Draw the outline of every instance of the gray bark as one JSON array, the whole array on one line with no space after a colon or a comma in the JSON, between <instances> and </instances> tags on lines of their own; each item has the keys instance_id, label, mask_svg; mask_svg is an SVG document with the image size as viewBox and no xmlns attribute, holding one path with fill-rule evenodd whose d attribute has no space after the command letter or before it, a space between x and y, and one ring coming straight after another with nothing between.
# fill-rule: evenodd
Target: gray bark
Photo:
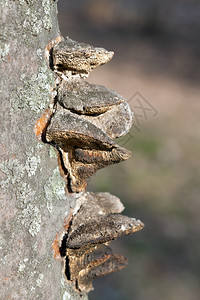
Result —
<instances>
[{"instance_id":1,"label":"gray bark","mask_svg":"<svg viewBox=\"0 0 200 300\"><path fill-rule=\"evenodd\" d=\"M64 190L64 183L57 168L57 161L53 150L50 146L37 142L33 132L33 127L35 122L49 102L49 89L54 80L53 74L46 64L44 57L44 49L49 40L58 36L59 32L57 21L57 5L54 0L0 0L0 44L1 72L0 89L1 93L0 110L0 126L1 130L0 141L1 152L0 169L0 254L0 299L87 299L86 295L81 296L73 290L71 286L67 284L62 276L62 264L54 259L51 246L55 236L62 226L65 215L70 205L70 200L66 196Z\"/></svg>"}]
</instances>

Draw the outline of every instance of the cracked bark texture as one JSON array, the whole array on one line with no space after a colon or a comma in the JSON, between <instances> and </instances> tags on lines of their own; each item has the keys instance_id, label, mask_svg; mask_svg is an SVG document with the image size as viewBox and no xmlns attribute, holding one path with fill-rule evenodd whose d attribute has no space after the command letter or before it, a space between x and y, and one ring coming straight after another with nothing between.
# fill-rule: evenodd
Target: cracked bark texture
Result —
<instances>
[{"instance_id":1,"label":"cracked bark texture","mask_svg":"<svg viewBox=\"0 0 200 300\"><path fill-rule=\"evenodd\" d=\"M57 3L53 0L0 0L0 66L1 70L0 81L1 100L0 105L0 126L1 130L0 141L1 152L0 157L0 270L0 299L7 299L87 299L87 296L76 293L70 285L66 283L62 276L61 265L54 259L51 249L52 242L57 232L62 226L66 211L73 203L73 199L67 198L64 189L64 182L60 176L57 166L57 161L52 148L37 141L33 132L35 122L49 102L49 89L54 80L53 73L46 65L44 57L44 50L49 40L58 36L59 32L57 21Z\"/></svg>"}]
</instances>

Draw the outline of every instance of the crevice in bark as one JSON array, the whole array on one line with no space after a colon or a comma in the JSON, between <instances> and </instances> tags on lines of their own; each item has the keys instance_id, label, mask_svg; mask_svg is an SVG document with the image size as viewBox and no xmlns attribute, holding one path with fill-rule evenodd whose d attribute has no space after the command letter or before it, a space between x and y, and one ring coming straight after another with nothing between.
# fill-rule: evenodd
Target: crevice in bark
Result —
<instances>
[{"instance_id":1,"label":"crevice in bark","mask_svg":"<svg viewBox=\"0 0 200 300\"><path fill-rule=\"evenodd\" d=\"M66 233L63 237L60 248L60 253L61 257L65 257L66 255L66 251L67 247L66 244L68 235Z\"/></svg>"},{"instance_id":2,"label":"crevice in bark","mask_svg":"<svg viewBox=\"0 0 200 300\"><path fill-rule=\"evenodd\" d=\"M65 261L65 273L67 280L71 281L69 280L71 280L70 267L70 261L68 256L66 256Z\"/></svg>"}]
</instances>

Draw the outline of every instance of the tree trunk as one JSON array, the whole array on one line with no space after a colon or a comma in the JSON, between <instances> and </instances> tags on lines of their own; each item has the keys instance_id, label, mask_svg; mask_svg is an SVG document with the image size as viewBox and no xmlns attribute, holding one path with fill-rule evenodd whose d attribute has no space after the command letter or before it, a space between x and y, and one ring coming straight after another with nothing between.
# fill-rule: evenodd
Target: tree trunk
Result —
<instances>
[{"instance_id":1,"label":"tree trunk","mask_svg":"<svg viewBox=\"0 0 200 300\"><path fill-rule=\"evenodd\" d=\"M49 102L49 93L50 87L54 80L53 72L47 67L44 57L44 50L49 40L58 36L59 32L57 21L57 3L53 0L1 0L0 10L1 14L0 46L1 70L0 91L1 89L0 120L1 135L0 142L1 150L0 173L0 182L1 186L0 195L1 204L0 209L0 248L1 252L0 263L0 299L83 299L87 299L86 295L81 296L77 293L67 284L62 276L61 264L54 259L51 248L54 237L61 227L71 200L66 197L64 190L64 183L57 168L57 161L51 147L37 142L33 132L34 123Z\"/></svg>"}]
</instances>

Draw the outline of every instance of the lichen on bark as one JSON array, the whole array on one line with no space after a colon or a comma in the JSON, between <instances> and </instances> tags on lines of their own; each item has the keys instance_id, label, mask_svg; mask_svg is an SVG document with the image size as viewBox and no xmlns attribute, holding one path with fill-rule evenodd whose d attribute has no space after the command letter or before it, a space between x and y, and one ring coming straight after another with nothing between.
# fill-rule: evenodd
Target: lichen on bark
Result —
<instances>
[{"instance_id":1,"label":"lichen on bark","mask_svg":"<svg viewBox=\"0 0 200 300\"><path fill-rule=\"evenodd\" d=\"M1 149L0 160L0 248L0 294L3 299L80 299L80 297L67 283L63 283L61 265L54 260L51 250L51 246L54 236L61 226L67 209L67 198L63 196L58 199L54 196L58 189L49 183L53 175L57 164L55 156L49 155L49 147L38 143L33 135L33 126L40 113L47 105L49 101L49 89L54 80L54 74L47 68L44 57L44 49L49 40L56 37L59 33L59 28L57 22L57 8L55 0L0 0L0 65L1 69L0 86L1 95L0 108L0 124L1 132L0 145ZM47 189L43 189L46 183Z\"/></svg>"}]
</instances>

